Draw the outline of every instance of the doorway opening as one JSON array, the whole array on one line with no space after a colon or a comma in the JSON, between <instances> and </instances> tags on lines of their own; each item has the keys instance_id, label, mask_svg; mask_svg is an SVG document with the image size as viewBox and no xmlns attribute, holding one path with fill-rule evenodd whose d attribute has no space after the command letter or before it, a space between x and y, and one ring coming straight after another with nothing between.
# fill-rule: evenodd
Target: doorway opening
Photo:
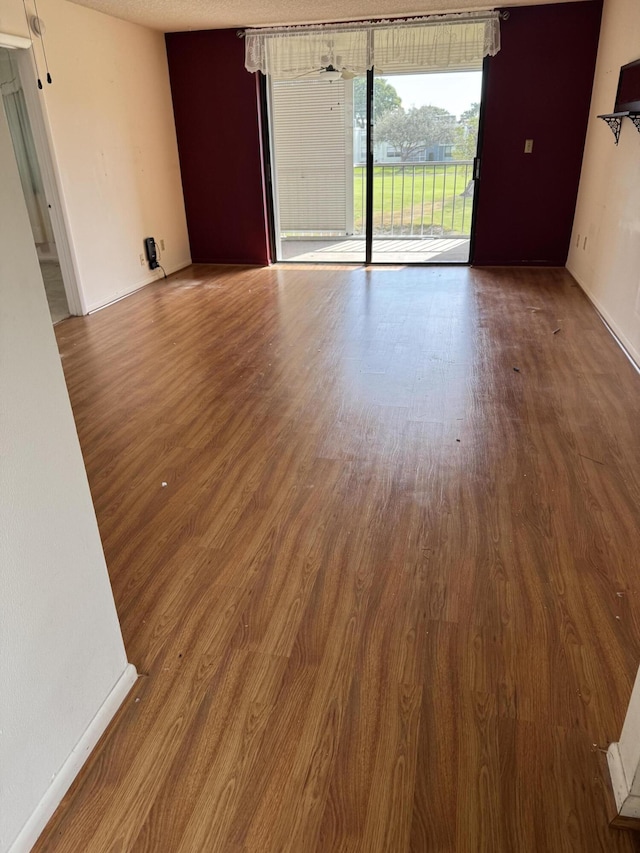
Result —
<instances>
[{"instance_id":1,"label":"doorway opening","mask_svg":"<svg viewBox=\"0 0 640 853\"><path fill-rule=\"evenodd\" d=\"M372 86L366 75L344 75L324 69L300 79L267 79L275 250L276 261L351 263L469 263L472 234L482 76L481 61L461 70L428 72L420 69L384 74L374 73Z\"/></svg>"},{"instance_id":2,"label":"doorway opening","mask_svg":"<svg viewBox=\"0 0 640 853\"><path fill-rule=\"evenodd\" d=\"M66 236L60 225L61 218L52 167L49 161L48 145L36 93L27 88L32 82L35 91L35 80L31 80L28 49L11 50L0 46L0 102L6 116L45 290L51 318L54 324L71 315L83 313L80 298L71 272L70 249Z\"/></svg>"}]
</instances>

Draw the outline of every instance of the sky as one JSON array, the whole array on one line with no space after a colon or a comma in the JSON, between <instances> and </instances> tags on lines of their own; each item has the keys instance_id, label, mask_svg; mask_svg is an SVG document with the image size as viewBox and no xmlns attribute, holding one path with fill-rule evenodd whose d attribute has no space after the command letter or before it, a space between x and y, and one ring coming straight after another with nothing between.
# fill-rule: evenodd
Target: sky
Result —
<instances>
[{"instance_id":1,"label":"sky","mask_svg":"<svg viewBox=\"0 0 640 853\"><path fill-rule=\"evenodd\" d=\"M469 72L399 75L381 75L395 88L402 100L402 105L406 110L414 106L418 107L428 104L441 107L458 117L473 103L480 101L482 73L478 72Z\"/></svg>"}]
</instances>

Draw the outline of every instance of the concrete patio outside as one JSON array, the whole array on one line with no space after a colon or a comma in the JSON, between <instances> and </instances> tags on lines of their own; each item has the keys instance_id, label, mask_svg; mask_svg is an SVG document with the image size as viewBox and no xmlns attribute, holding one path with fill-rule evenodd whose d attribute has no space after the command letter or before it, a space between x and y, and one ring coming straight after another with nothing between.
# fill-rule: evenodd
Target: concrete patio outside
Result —
<instances>
[{"instance_id":1,"label":"concrete patio outside","mask_svg":"<svg viewBox=\"0 0 640 853\"><path fill-rule=\"evenodd\" d=\"M470 242L469 237L424 237L422 238L374 238L373 243L372 262L377 263L429 263L434 264L465 263L469 262ZM300 262L365 263L365 237L345 238L281 239L281 254L278 260Z\"/></svg>"}]
</instances>

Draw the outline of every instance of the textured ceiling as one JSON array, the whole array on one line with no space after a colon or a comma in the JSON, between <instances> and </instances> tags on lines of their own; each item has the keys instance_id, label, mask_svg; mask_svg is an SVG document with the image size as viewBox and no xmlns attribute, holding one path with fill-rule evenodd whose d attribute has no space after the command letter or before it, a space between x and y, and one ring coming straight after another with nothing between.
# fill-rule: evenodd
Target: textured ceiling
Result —
<instances>
[{"instance_id":1,"label":"textured ceiling","mask_svg":"<svg viewBox=\"0 0 640 853\"><path fill-rule=\"evenodd\" d=\"M292 0L72 0L79 4L120 18L166 32L219 28L344 21L375 18L497 8L474 0L372 0ZM555 0L508 0L503 6L542 5Z\"/></svg>"}]
</instances>

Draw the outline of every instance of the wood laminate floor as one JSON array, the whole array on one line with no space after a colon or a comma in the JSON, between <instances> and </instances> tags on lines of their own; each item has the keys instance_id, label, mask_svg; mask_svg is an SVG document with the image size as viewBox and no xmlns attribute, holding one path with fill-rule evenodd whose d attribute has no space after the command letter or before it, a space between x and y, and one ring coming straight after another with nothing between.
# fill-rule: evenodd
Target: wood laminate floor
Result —
<instances>
[{"instance_id":1,"label":"wood laminate floor","mask_svg":"<svg viewBox=\"0 0 640 853\"><path fill-rule=\"evenodd\" d=\"M543 853L640 850L634 834L608 829L599 750L618 738L640 656L639 475L640 380L568 273L561 270L226 268L199 266L152 286L90 317L68 319L56 328L128 653L142 676L41 838L37 851L84 851L363 853Z\"/></svg>"}]
</instances>

